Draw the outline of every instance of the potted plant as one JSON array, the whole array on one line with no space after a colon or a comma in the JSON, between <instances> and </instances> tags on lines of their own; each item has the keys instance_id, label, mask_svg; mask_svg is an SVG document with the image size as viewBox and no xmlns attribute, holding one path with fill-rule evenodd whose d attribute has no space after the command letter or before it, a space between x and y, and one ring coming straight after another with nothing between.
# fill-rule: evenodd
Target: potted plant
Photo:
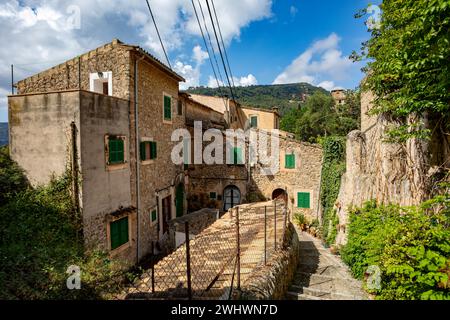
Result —
<instances>
[{"instance_id":1,"label":"potted plant","mask_svg":"<svg viewBox=\"0 0 450 320\"><path fill-rule=\"evenodd\" d=\"M294 222L299 226L302 231L306 231L307 229L307 222L305 216L301 213L296 213L293 218Z\"/></svg>"}]
</instances>

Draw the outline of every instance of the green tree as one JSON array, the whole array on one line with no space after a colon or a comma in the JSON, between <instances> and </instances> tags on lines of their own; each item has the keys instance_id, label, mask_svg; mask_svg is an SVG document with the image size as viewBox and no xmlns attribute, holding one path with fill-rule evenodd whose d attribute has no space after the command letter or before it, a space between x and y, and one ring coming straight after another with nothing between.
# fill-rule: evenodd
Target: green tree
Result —
<instances>
[{"instance_id":1,"label":"green tree","mask_svg":"<svg viewBox=\"0 0 450 320\"><path fill-rule=\"evenodd\" d=\"M382 13L379 28L373 28L371 39L363 44L361 55L354 53L353 57L358 60L365 59L369 61L366 68L367 76L365 83L365 88L372 90L376 96L374 113L384 113L390 116L400 124L390 135L400 141L405 141L411 137L423 137L430 133L429 128L435 126L441 130L448 130L448 116L450 105L450 0L384 0L381 5ZM430 119L437 118L440 126L432 122L427 128L424 117ZM364 16L367 12L363 9L357 16Z\"/></svg>"},{"instance_id":2,"label":"green tree","mask_svg":"<svg viewBox=\"0 0 450 320\"><path fill-rule=\"evenodd\" d=\"M299 108L290 110L281 120L281 129L295 134L297 139L304 141L317 142L318 138L332 135L345 136L349 131L359 128L359 93L349 91L348 94L350 103L338 106L330 95L319 92L315 93L306 100Z\"/></svg>"}]
</instances>

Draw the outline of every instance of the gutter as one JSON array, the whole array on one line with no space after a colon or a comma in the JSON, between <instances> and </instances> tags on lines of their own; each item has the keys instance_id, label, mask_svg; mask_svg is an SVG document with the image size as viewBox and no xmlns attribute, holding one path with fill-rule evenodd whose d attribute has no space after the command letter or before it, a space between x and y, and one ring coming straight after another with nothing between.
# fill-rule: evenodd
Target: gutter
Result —
<instances>
[{"instance_id":1,"label":"gutter","mask_svg":"<svg viewBox=\"0 0 450 320\"><path fill-rule=\"evenodd\" d=\"M140 198L140 171L139 148L139 124L138 101L138 63L144 59L146 55L142 55L139 59L135 59L134 70L134 94L135 128L135 149L136 171L136 215L137 213L136 222L137 227L136 232L136 259L137 263L139 262L140 252Z\"/></svg>"}]
</instances>

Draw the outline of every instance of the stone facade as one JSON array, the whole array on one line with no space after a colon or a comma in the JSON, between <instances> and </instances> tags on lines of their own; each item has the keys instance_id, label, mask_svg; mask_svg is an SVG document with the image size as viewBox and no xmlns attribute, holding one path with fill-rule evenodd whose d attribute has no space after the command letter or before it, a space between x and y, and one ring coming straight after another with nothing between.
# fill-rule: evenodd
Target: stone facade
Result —
<instances>
[{"instance_id":1,"label":"stone facade","mask_svg":"<svg viewBox=\"0 0 450 320\"><path fill-rule=\"evenodd\" d=\"M253 167L251 173L251 191L262 194L265 198L270 199L280 194L276 192L283 191L287 192L289 203L288 207L292 214L298 213L302 213L311 220L321 218L321 208L319 200L322 162L323 153L322 149L319 145L302 142L284 137L280 135L279 172L274 175L268 175L262 174L260 166ZM298 193L308 193L310 196L309 201L310 205L309 208L300 208L298 201ZM286 154L295 154L295 164L294 168L286 168Z\"/></svg>"},{"instance_id":2,"label":"stone facade","mask_svg":"<svg viewBox=\"0 0 450 320\"><path fill-rule=\"evenodd\" d=\"M179 82L182 78L140 48L115 41L17 83L18 94L9 97L11 156L23 167L33 184L46 184L52 175L60 176L68 169L82 181L78 194L83 218L85 242L89 246L96 246L111 252L111 256L123 258L134 264L155 249L162 249L170 237L169 222L187 213L207 207L226 211L232 206L251 201L271 199L276 189L283 189L290 195L290 212L303 212L312 218L319 216L318 200L320 185L320 172L322 152L319 146L301 143L281 134L281 171L272 176L263 176L257 166L248 165L249 141L240 139L243 164L227 164L226 159L230 146L223 144L224 164L174 164L171 158L172 149L182 141L172 141L172 132L181 128L194 137L194 121L201 121L204 131L211 128L218 129L225 143L225 129L248 129L249 115L258 114L258 130L271 130L278 126L278 115L276 111L242 108L238 103L226 98L197 96L179 93ZM128 242L111 251L111 223L128 216ZM124 142L124 162L117 165L108 165L108 136L118 137ZM291 169L284 169L284 152L296 153L296 166ZM297 208L297 196L298 192L309 193L308 208ZM142 143L156 144L154 157L142 156ZM203 149L210 142L202 142Z\"/></svg>"}]
</instances>

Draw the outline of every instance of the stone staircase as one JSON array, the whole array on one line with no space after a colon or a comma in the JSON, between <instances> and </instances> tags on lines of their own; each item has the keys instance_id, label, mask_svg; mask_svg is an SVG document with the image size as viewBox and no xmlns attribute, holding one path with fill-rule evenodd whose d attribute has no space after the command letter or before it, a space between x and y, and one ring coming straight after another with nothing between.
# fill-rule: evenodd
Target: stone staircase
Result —
<instances>
[{"instance_id":1,"label":"stone staircase","mask_svg":"<svg viewBox=\"0 0 450 320\"><path fill-rule=\"evenodd\" d=\"M321 241L304 232L297 230L300 242L300 262L296 274L288 292L288 299L295 300L365 300L369 298L362 288L361 282L353 278L350 273L347 266L341 261L339 257L334 255L322 245Z\"/></svg>"}]
</instances>

